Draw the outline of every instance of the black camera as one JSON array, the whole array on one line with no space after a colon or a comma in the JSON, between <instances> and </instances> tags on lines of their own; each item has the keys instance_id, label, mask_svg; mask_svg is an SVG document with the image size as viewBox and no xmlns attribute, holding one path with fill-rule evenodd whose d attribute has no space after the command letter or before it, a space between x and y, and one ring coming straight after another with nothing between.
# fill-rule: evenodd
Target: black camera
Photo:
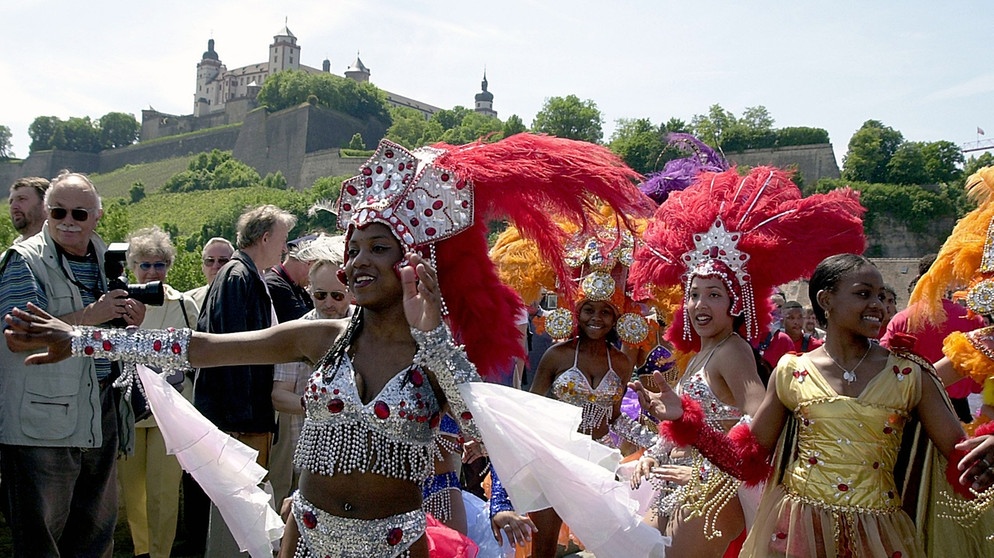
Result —
<instances>
[{"instance_id":1,"label":"black camera","mask_svg":"<svg viewBox=\"0 0 994 558\"><path fill-rule=\"evenodd\" d=\"M104 268L105 274L108 279L108 286L110 290L119 289L127 290L129 298L139 301L146 305L161 306L164 302L164 290L161 281L155 281L143 284L129 284L126 275L126 264L128 243L111 243L104 256Z\"/></svg>"}]
</instances>

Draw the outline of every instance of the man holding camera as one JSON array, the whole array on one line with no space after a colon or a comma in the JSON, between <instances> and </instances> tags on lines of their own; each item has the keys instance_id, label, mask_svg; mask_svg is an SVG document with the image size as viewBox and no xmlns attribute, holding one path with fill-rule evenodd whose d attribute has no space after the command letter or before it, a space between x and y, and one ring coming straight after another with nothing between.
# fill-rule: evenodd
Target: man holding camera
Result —
<instances>
[{"instance_id":1,"label":"man holding camera","mask_svg":"<svg viewBox=\"0 0 994 558\"><path fill-rule=\"evenodd\" d=\"M134 423L129 403L117 398L110 361L73 358L54 364L28 366L24 364L25 353L12 353L4 343L0 352L0 475L4 478L15 556L111 556L117 511L116 460L119 450L127 449L132 440ZM70 324L99 325L121 318L128 325L140 325L145 316L145 305L128 297L127 289L108 290L103 270L105 244L93 233L102 214L101 201L91 181L83 174L62 171L53 181L45 196L46 222L40 233L9 248L0 264L0 313L32 303Z\"/></svg>"}]
</instances>

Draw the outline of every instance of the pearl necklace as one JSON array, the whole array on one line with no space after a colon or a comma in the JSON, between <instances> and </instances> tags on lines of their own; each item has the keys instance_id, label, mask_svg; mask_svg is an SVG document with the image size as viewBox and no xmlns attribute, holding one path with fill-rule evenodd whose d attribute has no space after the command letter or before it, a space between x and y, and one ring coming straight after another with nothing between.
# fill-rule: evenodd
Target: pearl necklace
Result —
<instances>
[{"instance_id":1,"label":"pearl necklace","mask_svg":"<svg viewBox=\"0 0 994 558\"><path fill-rule=\"evenodd\" d=\"M824 348L826 353L835 365L839 367L844 372L843 379L849 384L851 384L857 380L856 371L865 359L872 347L872 342L868 341L868 346L864 354L857 363L856 366L851 369L847 369L840 364L829 352L826 345Z\"/></svg>"}]
</instances>

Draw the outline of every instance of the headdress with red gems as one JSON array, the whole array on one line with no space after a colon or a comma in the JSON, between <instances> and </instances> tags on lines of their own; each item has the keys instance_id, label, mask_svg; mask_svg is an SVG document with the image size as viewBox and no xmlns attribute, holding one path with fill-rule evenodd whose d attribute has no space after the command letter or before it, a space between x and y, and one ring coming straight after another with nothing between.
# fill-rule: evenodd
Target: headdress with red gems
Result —
<instances>
[{"instance_id":1,"label":"headdress with red gems","mask_svg":"<svg viewBox=\"0 0 994 558\"><path fill-rule=\"evenodd\" d=\"M568 222L586 230L597 207L607 204L623 216L645 209L645 199L633 183L640 177L606 148L585 142L524 133L493 143L478 142L462 146L440 144L412 151L384 139L356 176L344 182L337 208L339 227L351 231L377 222L388 226L407 250L419 251L428 257L437 271L445 316L456 339L466 347L467 355L484 377L495 377L512 356L523 356L516 321L523 304L517 294L499 281L494 265L487 256L488 222L508 218L551 260L561 262L552 268L557 275L567 278L563 250L566 235L555 223Z\"/></svg>"},{"instance_id":2,"label":"headdress with red gems","mask_svg":"<svg viewBox=\"0 0 994 558\"><path fill-rule=\"evenodd\" d=\"M858 201L858 193L848 188L804 198L785 172L769 167L756 167L743 177L734 169L717 173L703 172L687 190L672 193L651 218L636 253L630 280L633 284L663 286L680 284L684 286L683 320L675 320L668 332L669 339L682 350L693 350L700 340L691 327L686 304L692 277L718 277L725 285L732 301L731 314L745 318L745 338L755 341L764 335L770 320L769 298L776 286L809 275L820 261L829 255L846 252L861 253L865 247L861 217L864 211Z\"/></svg>"}]
</instances>

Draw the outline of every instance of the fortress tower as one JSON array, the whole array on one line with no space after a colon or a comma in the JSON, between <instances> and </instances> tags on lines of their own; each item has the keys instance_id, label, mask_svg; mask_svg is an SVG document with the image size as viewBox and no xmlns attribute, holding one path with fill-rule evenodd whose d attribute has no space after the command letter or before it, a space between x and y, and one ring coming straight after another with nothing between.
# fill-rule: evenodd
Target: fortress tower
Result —
<instances>
[{"instance_id":1,"label":"fortress tower","mask_svg":"<svg viewBox=\"0 0 994 558\"><path fill-rule=\"evenodd\" d=\"M482 83L481 82L482 92L475 95L475 111L490 117L497 117L497 112L493 110L493 94L488 91L488 81L486 77L486 72L484 71Z\"/></svg>"}]
</instances>

